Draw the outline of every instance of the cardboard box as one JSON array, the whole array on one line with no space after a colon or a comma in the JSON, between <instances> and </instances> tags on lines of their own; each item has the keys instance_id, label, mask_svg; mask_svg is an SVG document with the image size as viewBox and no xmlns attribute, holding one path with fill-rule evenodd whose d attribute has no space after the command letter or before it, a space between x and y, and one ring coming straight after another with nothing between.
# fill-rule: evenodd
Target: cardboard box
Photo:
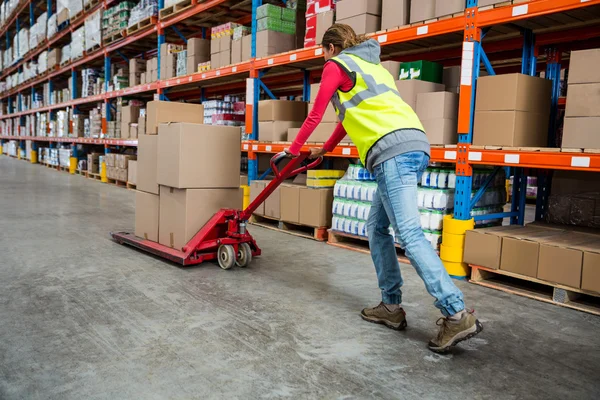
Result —
<instances>
[{"instance_id":1,"label":"cardboard box","mask_svg":"<svg viewBox=\"0 0 600 400\"><path fill-rule=\"evenodd\" d=\"M199 104L192 104L176 102L160 101L152 101L147 103L146 134L157 134L158 130L158 124L162 123L177 122L182 122L202 124L204 120L204 107Z\"/></svg>"},{"instance_id":2,"label":"cardboard box","mask_svg":"<svg viewBox=\"0 0 600 400\"><path fill-rule=\"evenodd\" d=\"M478 78L477 87L476 111L525 111L549 115L551 104L551 94L552 82L546 79L520 74L507 74L503 75L487 76Z\"/></svg>"},{"instance_id":3,"label":"cardboard box","mask_svg":"<svg viewBox=\"0 0 600 400\"><path fill-rule=\"evenodd\" d=\"M192 38L187 40L187 57L194 56L201 60L197 62L205 62L209 60L211 52L210 49L210 40L199 38Z\"/></svg>"},{"instance_id":4,"label":"cardboard box","mask_svg":"<svg viewBox=\"0 0 600 400\"><path fill-rule=\"evenodd\" d=\"M417 97L419 93L435 92L439 92L444 91L445 87L443 84L434 83L425 81L417 80L399 80L395 82L402 99L414 110L416 109Z\"/></svg>"},{"instance_id":5,"label":"cardboard box","mask_svg":"<svg viewBox=\"0 0 600 400\"><path fill-rule=\"evenodd\" d=\"M146 131L146 116L144 115L140 115L140 116L138 119L138 138L140 135L144 135Z\"/></svg>"},{"instance_id":6,"label":"cardboard box","mask_svg":"<svg viewBox=\"0 0 600 400\"><path fill-rule=\"evenodd\" d=\"M600 83L600 70L597 65L600 65L600 49L589 49L591 50L572 51L570 57L568 80L569 85L573 84L594 83Z\"/></svg>"},{"instance_id":7,"label":"cardboard box","mask_svg":"<svg viewBox=\"0 0 600 400\"><path fill-rule=\"evenodd\" d=\"M140 73L145 72L146 68L146 61L142 59L136 58L131 58L129 61L129 72L130 74L135 73Z\"/></svg>"},{"instance_id":8,"label":"cardboard box","mask_svg":"<svg viewBox=\"0 0 600 400\"><path fill-rule=\"evenodd\" d=\"M241 62L242 62L242 41L240 38L239 40L235 40L232 42L231 57L231 63L233 64L237 64Z\"/></svg>"},{"instance_id":9,"label":"cardboard box","mask_svg":"<svg viewBox=\"0 0 600 400\"><path fill-rule=\"evenodd\" d=\"M446 87L446 90L452 92L457 93L455 89L461 86L461 66L454 66L452 67L447 67L443 69L443 83Z\"/></svg>"},{"instance_id":10,"label":"cardboard box","mask_svg":"<svg viewBox=\"0 0 600 400\"><path fill-rule=\"evenodd\" d=\"M338 122L338 118L335 109L331 103L329 103L324 114L323 113L322 123L336 123ZM310 115L311 112L314 106L313 104L309 104L308 107L308 114Z\"/></svg>"},{"instance_id":11,"label":"cardboard box","mask_svg":"<svg viewBox=\"0 0 600 400\"><path fill-rule=\"evenodd\" d=\"M231 50L232 40L232 36L223 36L218 39L220 43L219 44L219 53L222 53L226 51L230 51Z\"/></svg>"},{"instance_id":12,"label":"cardboard box","mask_svg":"<svg viewBox=\"0 0 600 400\"><path fill-rule=\"evenodd\" d=\"M198 72L198 64L196 57L192 56L188 56L186 60L186 64L187 72L188 75L191 74Z\"/></svg>"},{"instance_id":13,"label":"cardboard box","mask_svg":"<svg viewBox=\"0 0 600 400\"><path fill-rule=\"evenodd\" d=\"M258 118L260 122L269 121L301 121L303 122L307 115L307 103L305 102L281 100L267 100L259 102Z\"/></svg>"},{"instance_id":14,"label":"cardboard box","mask_svg":"<svg viewBox=\"0 0 600 400\"><path fill-rule=\"evenodd\" d=\"M600 148L600 117L568 117L564 119L564 124L562 140L562 148L582 148L595 149Z\"/></svg>"},{"instance_id":15,"label":"cardboard box","mask_svg":"<svg viewBox=\"0 0 600 400\"><path fill-rule=\"evenodd\" d=\"M538 272L537 278L550 282L576 288L581 288L583 260L583 251L580 245L588 242L593 239L588 235L580 234L569 232L565 232L565 234L555 237L548 241L540 245ZM596 239L600 240L600 237Z\"/></svg>"},{"instance_id":16,"label":"cardboard box","mask_svg":"<svg viewBox=\"0 0 600 400\"><path fill-rule=\"evenodd\" d=\"M124 106L122 107L121 116L121 121L127 123L127 124L132 123L137 123L139 118L140 106L130 105L128 106Z\"/></svg>"},{"instance_id":17,"label":"cardboard box","mask_svg":"<svg viewBox=\"0 0 600 400\"><path fill-rule=\"evenodd\" d=\"M301 187L300 191L299 206L299 224L310 226L317 228L322 227L330 227L332 218L333 190L332 188L315 189L315 188Z\"/></svg>"},{"instance_id":18,"label":"cardboard box","mask_svg":"<svg viewBox=\"0 0 600 400\"><path fill-rule=\"evenodd\" d=\"M596 83L592 84L577 84L568 86L567 97L567 101L565 115L567 117L596 117L600 116L600 83Z\"/></svg>"},{"instance_id":19,"label":"cardboard box","mask_svg":"<svg viewBox=\"0 0 600 400\"><path fill-rule=\"evenodd\" d=\"M336 23L346 24L353 28L353 29L358 35L376 32L381 29L381 17L369 14L361 14L349 18L343 19L337 19Z\"/></svg>"},{"instance_id":20,"label":"cardboard box","mask_svg":"<svg viewBox=\"0 0 600 400\"><path fill-rule=\"evenodd\" d=\"M261 141L271 142L282 141L286 141L288 129L293 128L299 128L302 126L302 122L298 121L267 121L263 122L259 122L259 129L258 140Z\"/></svg>"},{"instance_id":21,"label":"cardboard box","mask_svg":"<svg viewBox=\"0 0 600 400\"><path fill-rule=\"evenodd\" d=\"M227 189L180 189L167 187L160 185L159 243L180 250L206 223L218 211L223 208L241 209L243 200L243 190L239 188Z\"/></svg>"},{"instance_id":22,"label":"cardboard box","mask_svg":"<svg viewBox=\"0 0 600 400\"><path fill-rule=\"evenodd\" d=\"M176 76L176 54L172 53L168 53L167 55L166 53L166 63L164 71L161 66L161 79L168 79L172 78Z\"/></svg>"},{"instance_id":23,"label":"cardboard box","mask_svg":"<svg viewBox=\"0 0 600 400\"><path fill-rule=\"evenodd\" d=\"M522 226L506 226L485 228L470 230L466 232L463 260L465 263L499 270L502 247L502 237L506 234L510 234L510 231L517 229L522 229Z\"/></svg>"},{"instance_id":24,"label":"cardboard box","mask_svg":"<svg viewBox=\"0 0 600 400\"><path fill-rule=\"evenodd\" d=\"M253 180L250 184L250 204L254 201L261 191L262 192L266 187L270 181L264 180ZM259 215L265 215L265 201L255 210L254 214Z\"/></svg>"},{"instance_id":25,"label":"cardboard box","mask_svg":"<svg viewBox=\"0 0 600 400\"><path fill-rule=\"evenodd\" d=\"M159 217L160 201L158 195L137 190L135 196L135 235L150 241L158 242L159 238Z\"/></svg>"},{"instance_id":26,"label":"cardboard box","mask_svg":"<svg viewBox=\"0 0 600 400\"><path fill-rule=\"evenodd\" d=\"M436 0L435 9L435 16L440 17L454 14L465 10L465 0Z\"/></svg>"},{"instance_id":27,"label":"cardboard box","mask_svg":"<svg viewBox=\"0 0 600 400\"><path fill-rule=\"evenodd\" d=\"M153 70L151 76L151 80L148 82L156 82L158 79L158 70Z\"/></svg>"},{"instance_id":28,"label":"cardboard box","mask_svg":"<svg viewBox=\"0 0 600 400\"><path fill-rule=\"evenodd\" d=\"M478 7L482 7L497 4L502 3L506 3L506 0L478 0Z\"/></svg>"},{"instance_id":29,"label":"cardboard box","mask_svg":"<svg viewBox=\"0 0 600 400\"><path fill-rule=\"evenodd\" d=\"M219 53L219 68L230 65L232 63L231 60L231 49Z\"/></svg>"},{"instance_id":30,"label":"cardboard box","mask_svg":"<svg viewBox=\"0 0 600 400\"><path fill-rule=\"evenodd\" d=\"M416 112L421 121L432 119L445 119L458 120L458 107L459 97L457 93L443 92L430 92L428 93L419 93L417 96L417 103Z\"/></svg>"},{"instance_id":31,"label":"cardboard box","mask_svg":"<svg viewBox=\"0 0 600 400\"><path fill-rule=\"evenodd\" d=\"M136 139L138 138L138 125L137 123L133 123L129 125L129 138Z\"/></svg>"},{"instance_id":32,"label":"cardboard box","mask_svg":"<svg viewBox=\"0 0 600 400\"><path fill-rule=\"evenodd\" d=\"M220 42L219 38L215 38L210 41L210 53L211 55L218 54L220 51Z\"/></svg>"},{"instance_id":33,"label":"cardboard box","mask_svg":"<svg viewBox=\"0 0 600 400\"><path fill-rule=\"evenodd\" d=\"M318 94L318 92L320 88L320 83L315 83L317 84L311 84L310 89L310 103L314 103Z\"/></svg>"},{"instance_id":34,"label":"cardboard box","mask_svg":"<svg viewBox=\"0 0 600 400\"><path fill-rule=\"evenodd\" d=\"M548 114L542 114L529 112L513 111L475 111L475 118L473 140L473 145L487 145L525 147L547 147L549 118Z\"/></svg>"},{"instance_id":35,"label":"cardboard box","mask_svg":"<svg viewBox=\"0 0 600 400\"><path fill-rule=\"evenodd\" d=\"M143 73L130 73L129 76L129 87L133 87L141 84L141 75L143 75Z\"/></svg>"},{"instance_id":36,"label":"cardboard box","mask_svg":"<svg viewBox=\"0 0 600 400\"><path fill-rule=\"evenodd\" d=\"M242 36L242 61L246 61L251 59L251 41L252 35Z\"/></svg>"},{"instance_id":37,"label":"cardboard box","mask_svg":"<svg viewBox=\"0 0 600 400\"><path fill-rule=\"evenodd\" d=\"M400 71L400 67L401 63L400 62L390 61L384 61L386 62L381 62L381 65L393 76L394 80L398 80L399 79Z\"/></svg>"},{"instance_id":38,"label":"cardboard box","mask_svg":"<svg viewBox=\"0 0 600 400\"><path fill-rule=\"evenodd\" d=\"M281 216L280 217L282 221L294 223L299 223L300 193L302 186L296 185L280 185L280 198L281 202L280 211Z\"/></svg>"},{"instance_id":39,"label":"cardboard box","mask_svg":"<svg viewBox=\"0 0 600 400\"><path fill-rule=\"evenodd\" d=\"M457 119L452 119L437 118L433 119L429 119L421 121L427 137L430 144L456 144L458 140L458 128Z\"/></svg>"},{"instance_id":40,"label":"cardboard box","mask_svg":"<svg viewBox=\"0 0 600 400\"><path fill-rule=\"evenodd\" d=\"M279 186L266 200L264 203L264 215L271 218L280 219L281 217L281 211L280 207L281 205L280 192L281 186Z\"/></svg>"},{"instance_id":41,"label":"cardboard box","mask_svg":"<svg viewBox=\"0 0 600 400\"><path fill-rule=\"evenodd\" d=\"M562 235L564 231L557 230L553 231L544 229L525 227L520 230L511 232L511 235L505 235L502 241L502 247L500 265L501 270L532 277L537 277L539 258L539 252L540 244L553 239L553 237Z\"/></svg>"},{"instance_id":42,"label":"cardboard box","mask_svg":"<svg viewBox=\"0 0 600 400\"><path fill-rule=\"evenodd\" d=\"M153 59L147 59L146 62L146 72L151 72L153 68L152 69L153 63Z\"/></svg>"},{"instance_id":43,"label":"cardboard box","mask_svg":"<svg viewBox=\"0 0 600 400\"><path fill-rule=\"evenodd\" d=\"M47 66L49 70L55 66L60 64L61 56L62 52L61 54L62 49L60 48L54 48L48 52L48 57Z\"/></svg>"},{"instance_id":44,"label":"cardboard box","mask_svg":"<svg viewBox=\"0 0 600 400\"><path fill-rule=\"evenodd\" d=\"M321 122L315 129L309 138L308 137L307 143L322 143L326 142L333 133L338 123L325 123ZM287 141L292 142L295 140L299 130L298 128L292 128L288 130Z\"/></svg>"},{"instance_id":45,"label":"cardboard box","mask_svg":"<svg viewBox=\"0 0 600 400\"><path fill-rule=\"evenodd\" d=\"M67 8L63 8L59 13L58 11L57 20L57 27L68 20L69 20L69 11Z\"/></svg>"},{"instance_id":46,"label":"cardboard box","mask_svg":"<svg viewBox=\"0 0 600 400\"><path fill-rule=\"evenodd\" d=\"M327 30L334 24L335 17L335 13L332 9L331 11L320 13L316 15L316 44L321 44L324 35Z\"/></svg>"},{"instance_id":47,"label":"cardboard box","mask_svg":"<svg viewBox=\"0 0 600 400\"><path fill-rule=\"evenodd\" d=\"M221 57L220 53L215 53L217 54L211 54L210 67L212 69L217 69L221 67Z\"/></svg>"},{"instance_id":48,"label":"cardboard box","mask_svg":"<svg viewBox=\"0 0 600 400\"><path fill-rule=\"evenodd\" d=\"M135 160L129 160L128 162L128 166L127 171L128 169L128 175L127 182L135 185L137 181L137 161Z\"/></svg>"},{"instance_id":49,"label":"cardboard box","mask_svg":"<svg viewBox=\"0 0 600 400\"><path fill-rule=\"evenodd\" d=\"M377 16L382 16L382 0L345 0L337 3L336 6L337 21L346 19L363 14L369 14Z\"/></svg>"},{"instance_id":50,"label":"cardboard box","mask_svg":"<svg viewBox=\"0 0 600 400\"><path fill-rule=\"evenodd\" d=\"M382 12L381 29L384 30L403 26L409 24L410 0L383 0L382 5Z\"/></svg>"},{"instance_id":51,"label":"cardboard box","mask_svg":"<svg viewBox=\"0 0 600 400\"><path fill-rule=\"evenodd\" d=\"M265 30L256 33L256 57L259 58L266 57L270 55L286 52L295 49L296 45L295 34L288 34L280 32Z\"/></svg>"},{"instance_id":52,"label":"cardboard box","mask_svg":"<svg viewBox=\"0 0 600 400\"><path fill-rule=\"evenodd\" d=\"M99 158L100 154L98 153L89 153L87 156L87 171L91 173L95 173L95 174L99 173Z\"/></svg>"},{"instance_id":53,"label":"cardboard box","mask_svg":"<svg viewBox=\"0 0 600 400\"><path fill-rule=\"evenodd\" d=\"M240 149L241 133L240 127L216 126L186 123L160 124L158 139L158 169L157 182L161 185L177 188L232 188L239 187L239 181L241 157Z\"/></svg>"},{"instance_id":54,"label":"cardboard box","mask_svg":"<svg viewBox=\"0 0 600 400\"><path fill-rule=\"evenodd\" d=\"M158 135L139 135L138 140L138 154L137 189L148 193L159 194L159 188L157 180Z\"/></svg>"},{"instance_id":55,"label":"cardboard box","mask_svg":"<svg viewBox=\"0 0 600 400\"><path fill-rule=\"evenodd\" d=\"M434 18L435 16L436 0L420 0L416 1L412 0L410 8L410 23L418 22L428 20Z\"/></svg>"},{"instance_id":56,"label":"cardboard box","mask_svg":"<svg viewBox=\"0 0 600 400\"><path fill-rule=\"evenodd\" d=\"M121 120L120 127L120 138L122 139L126 139L130 138L129 133L130 135L130 124L126 122L122 121Z\"/></svg>"},{"instance_id":57,"label":"cardboard box","mask_svg":"<svg viewBox=\"0 0 600 400\"><path fill-rule=\"evenodd\" d=\"M115 167L121 169L126 169L128 168L128 164L130 160L135 160L138 158L134 155L122 154L116 154L115 157Z\"/></svg>"},{"instance_id":58,"label":"cardboard box","mask_svg":"<svg viewBox=\"0 0 600 400\"><path fill-rule=\"evenodd\" d=\"M582 276L581 289L593 292L600 293L600 245L597 239L581 247L584 251L582 271Z\"/></svg>"}]
</instances>

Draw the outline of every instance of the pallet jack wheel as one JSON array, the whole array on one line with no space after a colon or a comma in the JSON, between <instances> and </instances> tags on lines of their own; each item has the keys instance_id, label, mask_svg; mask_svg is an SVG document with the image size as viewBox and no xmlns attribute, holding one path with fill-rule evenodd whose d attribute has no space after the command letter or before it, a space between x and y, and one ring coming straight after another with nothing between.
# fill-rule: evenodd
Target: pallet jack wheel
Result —
<instances>
[{"instance_id":1,"label":"pallet jack wheel","mask_svg":"<svg viewBox=\"0 0 600 400\"><path fill-rule=\"evenodd\" d=\"M243 243L238 246L238 256L236 261L236 265L239 267L244 268L248 266L251 262L252 260L252 252L249 244L247 243Z\"/></svg>"},{"instance_id":2,"label":"pallet jack wheel","mask_svg":"<svg viewBox=\"0 0 600 400\"><path fill-rule=\"evenodd\" d=\"M236 260L235 253L233 246L229 245L221 245L218 249L218 264L222 269L227 270L231 268L236 264Z\"/></svg>"}]
</instances>

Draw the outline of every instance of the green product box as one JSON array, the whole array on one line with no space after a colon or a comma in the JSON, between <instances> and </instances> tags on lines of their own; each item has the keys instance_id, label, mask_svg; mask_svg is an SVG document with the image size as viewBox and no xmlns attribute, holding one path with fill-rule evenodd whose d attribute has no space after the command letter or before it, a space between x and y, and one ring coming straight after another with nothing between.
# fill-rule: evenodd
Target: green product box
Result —
<instances>
[{"instance_id":1,"label":"green product box","mask_svg":"<svg viewBox=\"0 0 600 400\"><path fill-rule=\"evenodd\" d=\"M128 10L122 10L120 11L119 11L113 15L113 18L120 19L129 18L130 14L130 11Z\"/></svg>"},{"instance_id":2,"label":"green product box","mask_svg":"<svg viewBox=\"0 0 600 400\"><path fill-rule=\"evenodd\" d=\"M114 11L131 10L135 5L135 3L131 2L123 2L114 7L112 8L116 10Z\"/></svg>"},{"instance_id":3,"label":"green product box","mask_svg":"<svg viewBox=\"0 0 600 400\"><path fill-rule=\"evenodd\" d=\"M412 79L426 81L436 83L443 83L443 66L440 64L424 60L419 61L401 63L400 70L400 80L408 80Z\"/></svg>"},{"instance_id":4,"label":"green product box","mask_svg":"<svg viewBox=\"0 0 600 400\"><path fill-rule=\"evenodd\" d=\"M282 23L281 19L271 18L272 17L268 17L260 19L257 22L257 30L260 31L270 30L275 31L279 31L279 33L282 29Z\"/></svg>"},{"instance_id":5,"label":"green product box","mask_svg":"<svg viewBox=\"0 0 600 400\"><path fill-rule=\"evenodd\" d=\"M270 4L266 4L257 8L256 17L258 19L260 19L268 17L281 19L282 13L283 8L280 7L275 5Z\"/></svg>"},{"instance_id":6,"label":"green product box","mask_svg":"<svg viewBox=\"0 0 600 400\"><path fill-rule=\"evenodd\" d=\"M296 26L295 22L283 21L282 20L282 24L280 32L281 32L289 34L295 34L296 32Z\"/></svg>"},{"instance_id":7,"label":"green product box","mask_svg":"<svg viewBox=\"0 0 600 400\"><path fill-rule=\"evenodd\" d=\"M281 18L283 21L287 21L295 23L296 21L296 10L293 9L283 8L282 7Z\"/></svg>"}]
</instances>

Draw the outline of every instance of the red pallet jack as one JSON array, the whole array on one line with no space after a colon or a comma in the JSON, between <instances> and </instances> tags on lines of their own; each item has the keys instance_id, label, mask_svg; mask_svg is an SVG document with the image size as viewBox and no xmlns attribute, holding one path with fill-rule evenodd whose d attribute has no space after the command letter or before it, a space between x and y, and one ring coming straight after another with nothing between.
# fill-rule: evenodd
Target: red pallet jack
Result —
<instances>
[{"instance_id":1,"label":"red pallet jack","mask_svg":"<svg viewBox=\"0 0 600 400\"><path fill-rule=\"evenodd\" d=\"M286 157L286 153L282 152L275 155L270 162L273 173L275 177L270 183L245 210L222 209L215 214L181 250L168 247L164 245L137 237L133 233L121 232L111 232L112 237L118 244L126 244L157 256L185 266L195 265L203 262L217 259L220 267L226 270L236 265L240 267L248 267L253 257L261 255L261 251L254 239L247 230L247 222L251 215L285 180L318 166L322 161L321 157L309 163L307 159L309 153L303 153L289 162L280 172L276 165Z\"/></svg>"}]
</instances>

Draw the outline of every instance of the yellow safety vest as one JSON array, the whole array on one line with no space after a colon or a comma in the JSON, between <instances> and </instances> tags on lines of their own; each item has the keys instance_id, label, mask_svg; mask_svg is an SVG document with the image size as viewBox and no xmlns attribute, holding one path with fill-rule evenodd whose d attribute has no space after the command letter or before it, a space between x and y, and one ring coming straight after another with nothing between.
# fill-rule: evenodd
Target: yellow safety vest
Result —
<instances>
[{"instance_id":1,"label":"yellow safety vest","mask_svg":"<svg viewBox=\"0 0 600 400\"><path fill-rule=\"evenodd\" d=\"M357 148L362 164L366 165L366 156L373 145L384 136L399 129L415 129L424 131L422 124L413 109L402 100L391 74L380 64L369 63L354 55L343 52L330 60L337 64L354 78L354 86L350 91L345 92L338 89L332 100L337 115L347 133Z\"/></svg>"}]
</instances>

